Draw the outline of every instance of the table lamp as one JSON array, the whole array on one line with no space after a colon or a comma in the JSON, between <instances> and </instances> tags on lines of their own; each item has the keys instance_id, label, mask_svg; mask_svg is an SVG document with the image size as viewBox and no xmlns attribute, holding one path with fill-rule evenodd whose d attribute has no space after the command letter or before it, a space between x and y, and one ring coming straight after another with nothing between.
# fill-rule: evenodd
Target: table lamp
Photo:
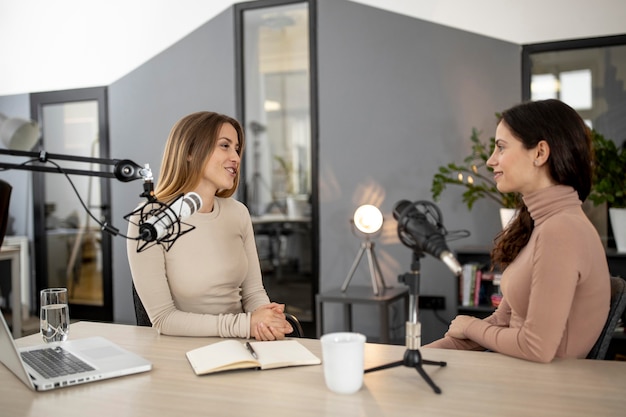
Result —
<instances>
[{"instance_id":1,"label":"table lamp","mask_svg":"<svg viewBox=\"0 0 626 417\"><path fill-rule=\"evenodd\" d=\"M351 221L354 231L358 232L362 239L360 249L342 286L340 291L345 292L363 255L367 254L369 270L374 294L379 295L386 287L380 267L374 251L374 243L371 239L381 233L383 222L383 217L381 211L376 207L372 205L363 205L357 208Z\"/></svg>"},{"instance_id":2,"label":"table lamp","mask_svg":"<svg viewBox=\"0 0 626 417\"><path fill-rule=\"evenodd\" d=\"M23 151L29 151L33 148L40 136L40 132L37 122L31 120L27 120L19 118L9 118L0 112L0 142L4 143L7 149Z\"/></svg>"}]
</instances>

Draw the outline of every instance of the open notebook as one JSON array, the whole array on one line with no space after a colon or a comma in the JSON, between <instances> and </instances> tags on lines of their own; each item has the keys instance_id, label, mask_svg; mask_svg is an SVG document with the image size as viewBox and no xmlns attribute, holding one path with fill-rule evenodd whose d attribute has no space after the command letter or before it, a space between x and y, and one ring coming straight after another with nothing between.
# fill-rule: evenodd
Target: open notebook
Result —
<instances>
[{"instance_id":1,"label":"open notebook","mask_svg":"<svg viewBox=\"0 0 626 417\"><path fill-rule=\"evenodd\" d=\"M267 341L259 342L243 342L238 340L230 339L198 348L187 352L186 355L194 371L198 375L240 369L269 369L294 366L313 365L321 364L321 360L296 340Z\"/></svg>"},{"instance_id":2,"label":"open notebook","mask_svg":"<svg viewBox=\"0 0 626 417\"><path fill-rule=\"evenodd\" d=\"M152 370L152 364L145 359L101 337L95 337L45 344L18 349L15 344L3 315L0 313L0 361L32 390L42 391L147 371Z\"/></svg>"}]
</instances>

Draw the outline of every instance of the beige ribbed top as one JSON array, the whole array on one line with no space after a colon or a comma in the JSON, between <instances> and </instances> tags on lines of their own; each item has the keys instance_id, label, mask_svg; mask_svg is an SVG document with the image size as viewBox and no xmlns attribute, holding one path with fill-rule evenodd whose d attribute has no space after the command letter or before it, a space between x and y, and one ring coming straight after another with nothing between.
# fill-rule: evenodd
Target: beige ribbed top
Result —
<instances>
[{"instance_id":1,"label":"beige ribbed top","mask_svg":"<svg viewBox=\"0 0 626 417\"><path fill-rule=\"evenodd\" d=\"M247 208L241 203L231 198L224 199L216 197L213 211L209 213L195 213L183 221L195 227L195 229L179 237L167 253L161 245L155 245L137 254L137 242L129 240L127 246L128 258L134 283L154 327L164 334L193 336L250 337L250 312L270 301L263 286L261 273L251 220ZM130 222L127 236L138 236L138 227Z\"/></svg>"}]
</instances>

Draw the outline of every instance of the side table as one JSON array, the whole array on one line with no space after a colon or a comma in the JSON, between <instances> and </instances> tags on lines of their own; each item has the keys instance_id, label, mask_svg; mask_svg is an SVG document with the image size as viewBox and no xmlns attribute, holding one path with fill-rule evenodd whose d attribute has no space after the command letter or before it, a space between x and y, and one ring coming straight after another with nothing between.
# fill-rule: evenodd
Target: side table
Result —
<instances>
[{"instance_id":1,"label":"side table","mask_svg":"<svg viewBox=\"0 0 626 417\"><path fill-rule=\"evenodd\" d=\"M343 305L343 318L344 328L348 331L352 331L353 327L352 312L352 306L355 304L367 304L377 306L379 310L380 332L380 343L390 343L389 312L391 305L397 301L404 300L404 307L403 311L405 316L403 321L406 321L408 309L409 297L408 287L395 287L387 288L378 295L375 295L371 287L360 286L352 286L347 288L343 293L340 288L334 289L327 292L316 294L316 301L317 305L316 312L316 322L317 338L321 337L323 330L323 307L324 303L339 303Z\"/></svg>"}]
</instances>

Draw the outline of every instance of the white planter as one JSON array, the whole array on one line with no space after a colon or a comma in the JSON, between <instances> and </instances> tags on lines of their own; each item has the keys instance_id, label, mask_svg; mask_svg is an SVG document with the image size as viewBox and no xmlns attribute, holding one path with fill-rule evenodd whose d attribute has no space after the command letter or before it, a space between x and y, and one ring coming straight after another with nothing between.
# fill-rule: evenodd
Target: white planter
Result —
<instances>
[{"instance_id":1,"label":"white planter","mask_svg":"<svg viewBox=\"0 0 626 417\"><path fill-rule=\"evenodd\" d=\"M517 209L513 208L500 208L500 215L502 227L504 230L508 225L515 217L517 213Z\"/></svg>"},{"instance_id":2,"label":"white planter","mask_svg":"<svg viewBox=\"0 0 626 417\"><path fill-rule=\"evenodd\" d=\"M310 207L308 201L308 195L289 195L286 200L287 208L287 216L290 218L299 218L306 217L310 215Z\"/></svg>"},{"instance_id":3,"label":"white planter","mask_svg":"<svg viewBox=\"0 0 626 417\"><path fill-rule=\"evenodd\" d=\"M613 234L617 247L617 251L622 253L626 253L626 208L609 208L609 213Z\"/></svg>"}]
</instances>

